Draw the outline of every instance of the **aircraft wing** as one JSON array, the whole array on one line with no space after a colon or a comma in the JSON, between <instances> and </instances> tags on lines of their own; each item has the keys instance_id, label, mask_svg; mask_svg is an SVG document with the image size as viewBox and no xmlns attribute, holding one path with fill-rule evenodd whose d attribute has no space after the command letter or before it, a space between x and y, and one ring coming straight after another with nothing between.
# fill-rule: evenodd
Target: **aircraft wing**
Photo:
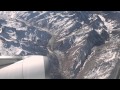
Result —
<instances>
[{"instance_id":1,"label":"aircraft wing","mask_svg":"<svg viewBox=\"0 0 120 90\"><path fill-rule=\"evenodd\" d=\"M14 63L18 61L23 59L25 57L23 56L24 57L20 56L0 56L0 69L6 66Z\"/></svg>"}]
</instances>

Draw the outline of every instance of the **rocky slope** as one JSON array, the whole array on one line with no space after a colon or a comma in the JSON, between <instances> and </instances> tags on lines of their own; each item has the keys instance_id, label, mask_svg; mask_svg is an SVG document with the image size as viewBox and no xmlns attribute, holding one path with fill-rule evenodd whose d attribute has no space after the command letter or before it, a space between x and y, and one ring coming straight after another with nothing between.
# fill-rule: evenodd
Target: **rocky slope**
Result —
<instances>
[{"instance_id":1,"label":"rocky slope","mask_svg":"<svg viewBox=\"0 0 120 90\"><path fill-rule=\"evenodd\" d=\"M23 55L21 56L28 55L45 55L45 56L49 54L49 45L52 53L53 51L55 55L56 53L56 57L51 60L53 65L51 66L55 65L54 70L58 73L58 77L60 73L63 77L61 78L73 78L78 79L82 78L91 79L98 79L115 78L119 78L119 50L120 44L119 46L120 38L120 12L118 11L1 11L0 14L0 51L1 55Z\"/></svg>"}]
</instances>

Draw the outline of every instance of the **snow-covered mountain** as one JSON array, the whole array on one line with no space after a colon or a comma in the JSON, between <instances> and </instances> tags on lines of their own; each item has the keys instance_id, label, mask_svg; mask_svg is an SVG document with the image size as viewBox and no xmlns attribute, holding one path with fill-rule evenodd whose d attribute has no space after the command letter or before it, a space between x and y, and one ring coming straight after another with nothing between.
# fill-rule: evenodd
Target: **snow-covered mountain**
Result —
<instances>
[{"instance_id":1,"label":"snow-covered mountain","mask_svg":"<svg viewBox=\"0 0 120 90\"><path fill-rule=\"evenodd\" d=\"M119 56L120 49L119 51L120 44L119 46L120 38L120 12L118 11L0 11L0 51L1 55L16 55L20 56L29 55L45 55L45 57L48 53L48 44L53 44L52 49L53 52L57 54L57 61L55 66L60 73L64 78L76 78L74 79L83 78L99 79L112 78L119 78L119 61L120 63ZM53 62L54 64L54 59Z\"/></svg>"}]
</instances>

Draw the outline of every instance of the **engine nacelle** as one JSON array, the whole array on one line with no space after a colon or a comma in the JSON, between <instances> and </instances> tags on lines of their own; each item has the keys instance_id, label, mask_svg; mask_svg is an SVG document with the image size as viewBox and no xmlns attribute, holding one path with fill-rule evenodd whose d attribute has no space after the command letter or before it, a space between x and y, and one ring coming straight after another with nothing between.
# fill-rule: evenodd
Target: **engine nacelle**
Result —
<instances>
[{"instance_id":1,"label":"engine nacelle","mask_svg":"<svg viewBox=\"0 0 120 90\"><path fill-rule=\"evenodd\" d=\"M16 62L12 64L6 66L0 69L0 79L45 79L50 77L46 75L46 72L45 72L49 65L48 66L49 62L49 61L47 57L45 56L41 56L35 55L31 56L33 55L29 56L25 58L22 60ZM13 59L15 59L14 57Z\"/></svg>"}]
</instances>

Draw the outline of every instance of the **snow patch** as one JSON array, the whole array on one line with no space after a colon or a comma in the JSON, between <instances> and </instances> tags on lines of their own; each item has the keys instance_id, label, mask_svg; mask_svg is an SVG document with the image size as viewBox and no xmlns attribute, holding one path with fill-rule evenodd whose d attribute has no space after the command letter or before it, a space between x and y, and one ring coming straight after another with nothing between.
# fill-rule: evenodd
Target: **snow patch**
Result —
<instances>
[{"instance_id":1,"label":"snow patch","mask_svg":"<svg viewBox=\"0 0 120 90\"><path fill-rule=\"evenodd\" d=\"M115 23L115 21L108 22L107 23L105 19L102 15L98 15L104 23L105 26L107 27L108 31L111 31L114 27ZM111 33L112 32L110 32L110 33Z\"/></svg>"}]
</instances>

